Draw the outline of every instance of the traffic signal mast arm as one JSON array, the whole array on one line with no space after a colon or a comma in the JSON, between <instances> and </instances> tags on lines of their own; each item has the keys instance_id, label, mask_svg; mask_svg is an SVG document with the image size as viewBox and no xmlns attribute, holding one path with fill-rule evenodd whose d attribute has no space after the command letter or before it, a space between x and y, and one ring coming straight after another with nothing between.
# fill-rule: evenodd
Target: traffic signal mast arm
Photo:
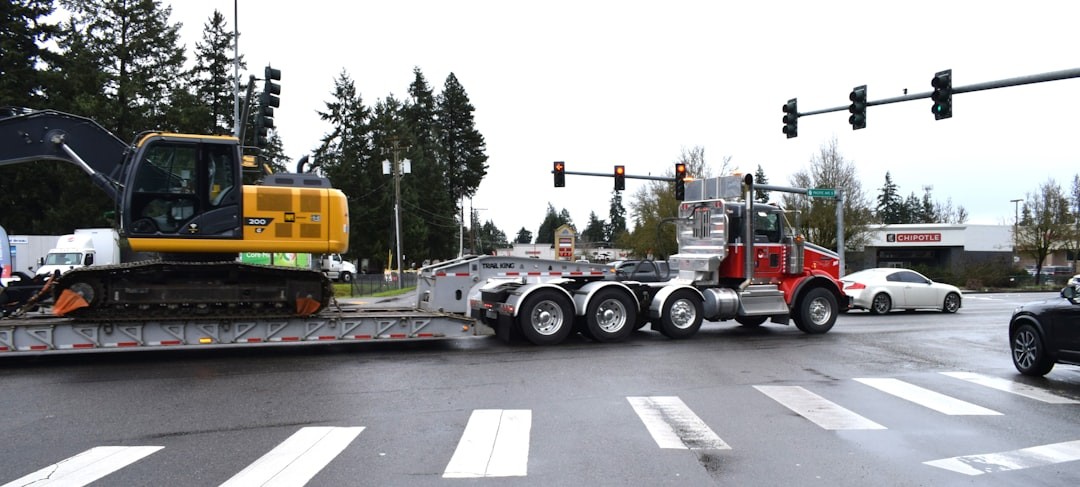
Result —
<instances>
[{"instance_id":1,"label":"traffic signal mast arm","mask_svg":"<svg viewBox=\"0 0 1080 487\"><path fill-rule=\"evenodd\" d=\"M1080 78L1080 68L1064 70L979 83L963 86L953 86L951 90L952 95L986 90L1074 78ZM867 100L865 104L868 107L931 98L934 91L929 91L876 100ZM850 112L851 103L829 108L807 111L798 113L799 118L807 116L835 112Z\"/></svg>"},{"instance_id":2,"label":"traffic signal mast arm","mask_svg":"<svg viewBox=\"0 0 1080 487\"><path fill-rule=\"evenodd\" d=\"M635 179L659 181L674 182L677 178L671 177L633 175L625 174L624 178L631 179ZM598 176L612 178L614 173L608 172L603 173L591 172L571 171L565 170L562 172L567 175ZM551 171L554 175L554 170Z\"/></svg>"}]
</instances>

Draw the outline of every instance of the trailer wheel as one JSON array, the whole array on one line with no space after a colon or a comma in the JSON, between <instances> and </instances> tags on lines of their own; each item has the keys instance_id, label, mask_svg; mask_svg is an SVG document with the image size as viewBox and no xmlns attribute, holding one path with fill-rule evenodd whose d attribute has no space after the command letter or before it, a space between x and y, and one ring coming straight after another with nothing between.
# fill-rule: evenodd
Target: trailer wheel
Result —
<instances>
[{"instance_id":1,"label":"trailer wheel","mask_svg":"<svg viewBox=\"0 0 1080 487\"><path fill-rule=\"evenodd\" d=\"M622 340L632 332L637 321L637 315L633 300L626 293L616 289L604 289L599 291L590 299L585 316L585 324L581 334L599 342L609 342Z\"/></svg>"},{"instance_id":2,"label":"trailer wheel","mask_svg":"<svg viewBox=\"0 0 1080 487\"><path fill-rule=\"evenodd\" d=\"M838 315L838 306L836 297L826 289L820 287L809 290L798 303L798 309L795 317L795 321L798 328L808 334L822 334L828 332L834 325Z\"/></svg>"},{"instance_id":3,"label":"trailer wheel","mask_svg":"<svg viewBox=\"0 0 1080 487\"><path fill-rule=\"evenodd\" d=\"M517 318L519 329L527 340L536 345L553 345L561 342L573 331L573 305L566 296L552 289L542 289L525 299Z\"/></svg>"},{"instance_id":4,"label":"trailer wheel","mask_svg":"<svg viewBox=\"0 0 1080 487\"><path fill-rule=\"evenodd\" d=\"M703 305L701 299L689 290L684 289L673 292L664 304L660 320L659 332L669 338L678 339L691 337L699 330L703 319Z\"/></svg>"}]
</instances>

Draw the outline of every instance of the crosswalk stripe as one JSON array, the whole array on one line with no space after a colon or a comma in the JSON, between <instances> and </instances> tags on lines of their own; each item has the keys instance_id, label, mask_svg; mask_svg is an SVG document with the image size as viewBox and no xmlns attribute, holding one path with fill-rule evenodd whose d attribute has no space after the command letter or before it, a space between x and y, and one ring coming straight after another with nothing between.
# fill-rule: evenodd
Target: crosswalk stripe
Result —
<instances>
[{"instance_id":1,"label":"crosswalk stripe","mask_svg":"<svg viewBox=\"0 0 1080 487\"><path fill-rule=\"evenodd\" d=\"M673 396L650 396L648 397L627 397L629 402L659 447L667 449L689 449L694 450L717 449L730 449L729 445L716 435L680 398Z\"/></svg>"},{"instance_id":2,"label":"crosswalk stripe","mask_svg":"<svg viewBox=\"0 0 1080 487\"><path fill-rule=\"evenodd\" d=\"M57 486L70 487L79 487L89 484L162 449L162 446L138 446L134 447L116 446L98 446L3 485L2 487L28 486L41 487Z\"/></svg>"},{"instance_id":3,"label":"crosswalk stripe","mask_svg":"<svg viewBox=\"0 0 1080 487\"><path fill-rule=\"evenodd\" d=\"M443 474L443 478L466 478L526 476L527 470L531 424L531 410L512 410L491 409L473 411L460 440Z\"/></svg>"},{"instance_id":4,"label":"crosswalk stripe","mask_svg":"<svg viewBox=\"0 0 1080 487\"><path fill-rule=\"evenodd\" d=\"M297 486L304 485L351 443L364 429L364 427L306 427L301 429L267 453L221 485L225 487L256 486Z\"/></svg>"},{"instance_id":5,"label":"crosswalk stripe","mask_svg":"<svg viewBox=\"0 0 1080 487\"><path fill-rule=\"evenodd\" d=\"M1038 446L1005 452L977 455L961 456L924 462L924 464L971 476L1050 465L1064 462L1080 460L1080 440Z\"/></svg>"},{"instance_id":6,"label":"crosswalk stripe","mask_svg":"<svg viewBox=\"0 0 1080 487\"><path fill-rule=\"evenodd\" d=\"M1009 380L975 373L963 372L942 372L943 375L971 382L983 386L1052 404L1079 404L1079 401L1059 395L1043 389Z\"/></svg>"},{"instance_id":7,"label":"crosswalk stripe","mask_svg":"<svg viewBox=\"0 0 1080 487\"><path fill-rule=\"evenodd\" d=\"M892 395L948 415L1001 415L1001 413L964 401L957 399L911 384L893 378L856 378L854 380Z\"/></svg>"},{"instance_id":8,"label":"crosswalk stripe","mask_svg":"<svg viewBox=\"0 0 1080 487\"><path fill-rule=\"evenodd\" d=\"M756 385L753 387L784 406L827 430L872 430L887 429L886 427L853 412L799 386L760 386Z\"/></svg>"}]
</instances>

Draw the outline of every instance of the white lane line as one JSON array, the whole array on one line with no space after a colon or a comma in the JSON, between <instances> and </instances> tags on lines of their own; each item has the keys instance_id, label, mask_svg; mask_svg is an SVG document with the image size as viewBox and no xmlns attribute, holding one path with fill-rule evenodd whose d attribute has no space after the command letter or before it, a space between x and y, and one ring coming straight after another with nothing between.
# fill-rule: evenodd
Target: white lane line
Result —
<instances>
[{"instance_id":1,"label":"white lane line","mask_svg":"<svg viewBox=\"0 0 1080 487\"><path fill-rule=\"evenodd\" d=\"M245 486L297 486L304 485L340 453L363 431L365 427L306 427L301 429L267 453L221 485L230 487Z\"/></svg>"},{"instance_id":2,"label":"white lane line","mask_svg":"<svg viewBox=\"0 0 1080 487\"><path fill-rule=\"evenodd\" d=\"M1079 401L1059 395L1041 388L1036 387L1001 378L993 377L980 374L964 372L941 372L944 375L971 382L976 384L1025 397L1052 404L1079 404Z\"/></svg>"},{"instance_id":3,"label":"white lane line","mask_svg":"<svg viewBox=\"0 0 1080 487\"><path fill-rule=\"evenodd\" d=\"M493 409L473 411L456 449L443 474L443 478L468 478L526 476L527 470L531 424L531 410L510 410Z\"/></svg>"},{"instance_id":4,"label":"white lane line","mask_svg":"<svg viewBox=\"0 0 1080 487\"><path fill-rule=\"evenodd\" d=\"M626 397L659 447L667 449L689 449L694 450L717 449L730 449L729 445L720 438L695 414L683 402L680 398L673 396L651 396L647 397Z\"/></svg>"},{"instance_id":5,"label":"white lane line","mask_svg":"<svg viewBox=\"0 0 1080 487\"><path fill-rule=\"evenodd\" d=\"M961 456L924 462L924 464L971 476L997 472L1015 470L1043 466L1072 461L1080 460L1080 440L1038 446L1005 452L977 455Z\"/></svg>"},{"instance_id":6,"label":"white lane line","mask_svg":"<svg viewBox=\"0 0 1080 487\"><path fill-rule=\"evenodd\" d=\"M88 450L57 463L5 484L1 487L29 486L40 487L52 486L77 487L89 484L162 449L162 446L141 446L135 447L113 446L100 446Z\"/></svg>"},{"instance_id":7,"label":"white lane line","mask_svg":"<svg viewBox=\"0 0 1080 487\"><path fill-rule=\"evenodd\" d=\"M755 388L787 408L813 422L826 430L878 430L887 428L828 400L799 386L762 386L754 385Z\"/></svg>"},{"instance_id":8,"label":"white lane line","mask_svg":"<svg viewBox=\"0 0 1080 487\"><path fill-rule=\"evenodd\" d=\"M859 382L898 397L948 415L1001 415L1001 413L967 402L957 399L911 384L893 378L855 378Z\"/></svg>"}]
</instances>

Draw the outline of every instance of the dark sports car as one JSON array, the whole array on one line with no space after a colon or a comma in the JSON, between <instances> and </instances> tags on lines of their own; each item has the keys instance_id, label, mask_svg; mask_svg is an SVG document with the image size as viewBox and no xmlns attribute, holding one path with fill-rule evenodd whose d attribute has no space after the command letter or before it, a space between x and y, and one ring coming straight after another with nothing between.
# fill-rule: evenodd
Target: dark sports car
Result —
<instances>
[{"instance_id":1,"label":"dark sports car","mask_svg":"<svg viewBox=\"0 0 1080 487\"><path fill-rule=\"evenodd\" d=\"M1021 374L1032 376L1042 376L1050 372L1056 363L1080 365L1080 295L1080 291L1070 286L1063 289L1059 298L1033 303L1018 307L1010 320L1009 333L1013 361L1016 368Z\"/></svg>"}]
</instances>

